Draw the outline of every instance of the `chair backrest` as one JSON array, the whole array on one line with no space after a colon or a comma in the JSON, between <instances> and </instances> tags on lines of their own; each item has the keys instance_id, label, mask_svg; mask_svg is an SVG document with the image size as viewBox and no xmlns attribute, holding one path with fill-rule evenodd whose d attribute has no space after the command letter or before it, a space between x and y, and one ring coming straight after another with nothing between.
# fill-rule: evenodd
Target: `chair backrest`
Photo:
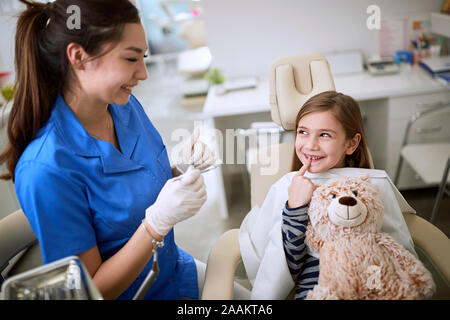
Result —
<instances>
[{"instance_id":1,"label":"chair backrest","mask_svg":"<svg viewBox=\"0 0 450 320\"><path fill-rule=\"evenodd\" d=\"M25 215L22 210L18 210L0 220L0 272L4 270L8 265L9 261L20 252L37 242L37 238L33 232Z\"/></svg>"},{"instance_id":2,"label":"chair backrest","mask_svg":"<svg viewBox=\"0 0 450 320\"><path fill-rule=\"evenodd\" d=\"M272 120L286 130L294 130L296 115L305 102L311 97L319 93L326 91L334 91L335 87L334 82L327 60L322 56L318 54L302 54L298 55L283 57L276 60L270 67L269 82L271 113Z\"/></svg>"}]
</instances>

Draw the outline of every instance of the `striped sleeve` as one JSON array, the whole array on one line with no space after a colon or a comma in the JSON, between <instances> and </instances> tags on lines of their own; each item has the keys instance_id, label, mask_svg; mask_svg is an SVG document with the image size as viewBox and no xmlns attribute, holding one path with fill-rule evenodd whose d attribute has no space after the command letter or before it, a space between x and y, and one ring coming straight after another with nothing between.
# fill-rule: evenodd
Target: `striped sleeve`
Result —
<instances>
[{"instance_id":1,"label":"striped sleeve","mask_svg":"<svg viewBox=\"0 0 450 320\"><path fill-rule=\"evenodd\" d=\"M319 259L306 253L303 269L297 280L296 289L294 299L297 300L304 300L307 296L308 292L314 288L314 286L318 284L319 274L319 266L320 262Z\"/></svg>"},{"instance_id":2,"label":"striped sleeve","mask_svg":"<svg viewBox=\"0 0 450 320\"><path fill-rule=\"evenodd\" d=\"M305 235L308 222L308 211L309 205L305 205L297 208L290 209L287 205L287 200L283 209L282 218L282 234L284 250L288 266L293 280L296 281L301 271L306 258L307 252L305 240Z\"/></svg>"}]
</instances>

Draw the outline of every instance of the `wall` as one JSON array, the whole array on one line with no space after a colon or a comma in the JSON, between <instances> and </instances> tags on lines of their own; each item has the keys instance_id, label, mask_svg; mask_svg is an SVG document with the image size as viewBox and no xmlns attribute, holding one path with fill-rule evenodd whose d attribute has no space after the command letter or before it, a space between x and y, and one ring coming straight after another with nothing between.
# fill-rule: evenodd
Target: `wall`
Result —
<instances>
[{"instance_id":1,"label":"wall","mask_svg":"<svg viewBox=\"0 0 450 320\"><path fill-rule=\"evenodd\" d=\"M360 49L366 56L377 51L377 31L369 30L366 25L366 21L369 16L366 12L368 6L374 4L379 6L381 10L381 19L392 18L402 18L417 14L440 10L443 0L325 0L318 1L302 0L207 0L202 2L205 12L208 43L212 53L214 65L224 70L228 76L266 75L271 62L281 56L302 53L314 52L325 53L336 50L343 50Z\"/></svg>"},{"instance_id":2,"label":"wall","mask_svg":"<svg viewBox=\"0 0 450 320\"><path fill-rule=\"evenodd\" d=\"M151 55L177 52L187 49L187 44L180 34L180 25L175 23L173 24L169 24L166 28L166 33L155 21L155 19L159 19L163 21L168 18L168 16L160 5L160 0L140 0L137 2L141 15L141 17L147 36L149 48ZM172 3L169 8L174 11L174 13L184 12L188 10L188 6L183 3Z\"/></svg>"},{"instance_id":3,"label":"wall","mask_svg":"<svg viewBox=\"0 0 450 320\"><path fill-rule=\"evenodd\" d=\"M20 9L26 7L17 0L1 0L0 9L0 23L1 27L0 34L0 71L13 71L14 67L14 41L17 19L17 15Z\"/></svg>"}]
</instances>

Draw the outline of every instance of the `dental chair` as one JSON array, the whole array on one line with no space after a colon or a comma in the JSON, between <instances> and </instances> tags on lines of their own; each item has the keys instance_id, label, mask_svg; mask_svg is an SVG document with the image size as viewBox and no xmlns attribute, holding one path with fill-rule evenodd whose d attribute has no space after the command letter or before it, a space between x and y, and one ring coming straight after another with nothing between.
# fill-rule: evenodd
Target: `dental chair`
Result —
<instances>
[{"instance_id":1,"label":"dental chair","mask_svg":"<svg viewBox=\"0 0 450 320\"><path fill-rule=\"evenodd\" d=\"M21 208L0 220L0 286L6 278L23 272L42 265L43 263L38 241L30 226L28 221Z\"/></svg>"},{"instance_id":2,"label":"dental chair","mask_svg":"<svg viewBox=\"0 0 450 320\"><path fill-rule=\"evenodd\" d=\"M286 130L295 130L295 120L299 109L310 97L324 91L335 90L334 82L326 59L319 54L307 54L280 58L271 65L270 72L270 99L272 120ZM239 243L239 229L232 229L224 233L217 241L209 253L202 298L206 300L214 299L227 300L233 299L233 288L237 266L243 267ZM450 240L443 232L427 221L415 214L403 212L404 217L419 257L432 274L435 281L439 277L445 292L447 295L450 282ZM276 145L271 145L257 151L264 154L275 154L279 156L279 162L278 171L272 175L261 175L262 164L256 163L251 165L250 180L251 192L251 206L261 206L271 186L285 174L291 171L291 162L293 158L294 142L286 142ZM295 287L293 289L286 299L292 298ZM439 286L437 282L437 290L435 297L439 294ZM245 285L251 289L250 280ZM267 150L274 147L276 150Z\"/></svg>"},{"instance_id":3,"label":"dental chair","mask_svg":"<svg viewBox=\"0 0 450 320\"><path fill-rule=\"evenodd\" d=\"M46 265L43 262L37 238L33 232L23 211L19 209L0 220L0 300L104 300L95 286L87 270L79 258L75 256L69 256Z\"/></svg>"}]
</instances>

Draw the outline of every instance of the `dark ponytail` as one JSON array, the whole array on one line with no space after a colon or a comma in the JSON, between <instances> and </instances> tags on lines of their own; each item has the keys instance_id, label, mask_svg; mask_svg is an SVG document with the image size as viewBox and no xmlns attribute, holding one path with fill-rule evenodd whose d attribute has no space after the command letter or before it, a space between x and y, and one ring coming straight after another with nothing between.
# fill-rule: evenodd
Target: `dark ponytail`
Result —
<instances>
[{"instance_id":1,"label":"dark ponytail","mask_svg":"<svg viewBox=\"0 0 450 320\"><path fill-rule=\"evenodd\" d=\"M18 19L15 40L15 59L16 81L15 86L16 92L7 127L8 143L5 150L0 154L0 164L5 163L8 173L1 175L0 179L14 179L14 171L20 157L27 146L35 137L40 128L48 121L54 103L59 93L69 89L69 85L74 85L74 79L66 52L67 45L72 42L79 43L93 60L107 53L104 49L106 43L116 43L121 39L124 23L140 23L139 13L132 3L127 0L57 0L52 3L45 4L32 1L19 0L27 6L26 10L21 13ZM68 12L67 8L73 5L78 6L80 14L80 27L69 28L67 20L72 15Z\"/></svg>"}]
</instances>

